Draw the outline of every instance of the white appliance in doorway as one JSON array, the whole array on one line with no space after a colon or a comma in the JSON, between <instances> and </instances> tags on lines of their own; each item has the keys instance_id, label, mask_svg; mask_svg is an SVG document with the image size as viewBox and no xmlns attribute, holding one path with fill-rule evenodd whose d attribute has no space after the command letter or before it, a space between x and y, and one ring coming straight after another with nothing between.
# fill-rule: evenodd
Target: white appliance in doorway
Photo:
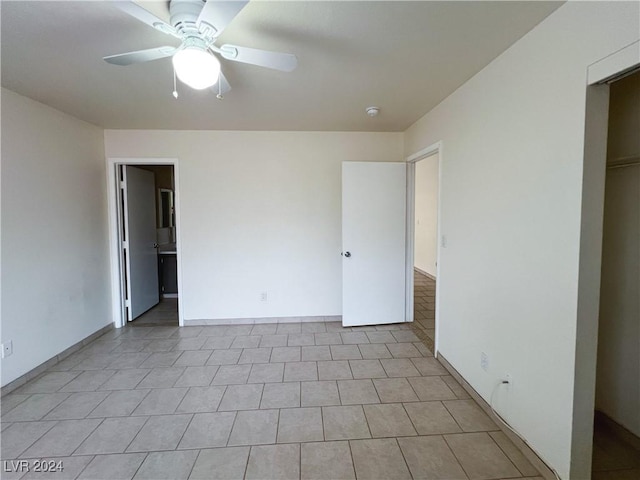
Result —
<instances>
[{"instance_id":1,"label":"white appliance in doorway","mask_svg":"<svg viewBox=\"0 0 640 480\"><path fill-rule=\"evenodd\" d=\"M353 326L397 323L406 321L406 164L387 162L343 162L342 170L343 315L343 326Z\"/></svg>"}]
</instances>

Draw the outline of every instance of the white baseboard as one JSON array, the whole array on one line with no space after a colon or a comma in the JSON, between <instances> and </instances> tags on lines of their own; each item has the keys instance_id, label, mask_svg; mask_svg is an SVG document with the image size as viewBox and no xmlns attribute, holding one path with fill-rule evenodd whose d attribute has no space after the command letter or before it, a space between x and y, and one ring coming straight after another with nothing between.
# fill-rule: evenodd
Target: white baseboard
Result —
<instances>
[{"instance_id":1,"label":"white baseboard","mask_svg":"<svg viewBox=\"0 0 640 480\"><path fill-rule=\"evenodd\" d=\"M1 387L1 395L3 396L23 385L41 374L51 367L55 365L101 336L114 328L114 323L110 323L103 327L54 356L49 359L28 372L22 375L16 379Z\"/></svg>"},{"instance_id":2,"label":"white baseboard","mask_svg":"<svg viewBox=\"0 0 640 480\"><path fill-rule=\"evenodd\" d=\"M524 456L540 473L546 480L556 480L556 476L553 472L531 447L528 446L525 442L504 426L502 422L494 415L489 405L462 376L446 359L440 352L436 358L464 389L480 407L496 424L500 429L513 443L521 452Z\"/></svg>"},{"instance_id":3,"label":"white baseboard","mask_svg":"<svg viewBox=\"0 0 640 480\"><path fill-rule=\"evenodd\" d=\"M254 318L237 318L215 319L204 319L184 320L184 326L201 326L205 325L209 326L234 324L234 325L286 323L301 323L324 322L342 322L342 315L336 316L317 316L295 317L276 317Z\"/></svg>"}]
</instances>

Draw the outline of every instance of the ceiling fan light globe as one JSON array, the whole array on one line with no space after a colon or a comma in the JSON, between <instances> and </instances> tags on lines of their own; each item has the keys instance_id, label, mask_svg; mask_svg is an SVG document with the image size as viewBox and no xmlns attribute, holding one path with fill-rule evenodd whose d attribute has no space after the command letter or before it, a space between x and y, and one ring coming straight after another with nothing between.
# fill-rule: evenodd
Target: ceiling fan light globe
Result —
<instances>
[{"instance_id":1,"label":"ceiling fan light globe","mask_svg":"<svg viewBox=\"0 0 640 480\"><path fill-rule=\"evenodd\" d=\"M214 55L205 50L195 47L187 47L177 52L172 59L173 64L177 77L184 83L193 89L200 90L208 88L216 84L220 74L220 62Z\"/></svg>"}]
</instances>

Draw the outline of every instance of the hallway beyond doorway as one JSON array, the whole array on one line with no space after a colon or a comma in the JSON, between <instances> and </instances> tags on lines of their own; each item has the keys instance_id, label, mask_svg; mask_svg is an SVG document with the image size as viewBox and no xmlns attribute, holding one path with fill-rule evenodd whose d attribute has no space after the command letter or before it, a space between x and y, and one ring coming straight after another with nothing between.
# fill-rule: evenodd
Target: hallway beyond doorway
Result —
<instances>
[{"instance_id":1,"label":"hallway beyond doorway","mask_svg":"<svg viewBox=\"0 0 640 480\"><path fill-rule=\"evenodd\" d=\"M129 325L134 326L178 326L178 298L161 298L160 302L155 306L131 322L129 322Z\"/></svg>"}]
</instances>

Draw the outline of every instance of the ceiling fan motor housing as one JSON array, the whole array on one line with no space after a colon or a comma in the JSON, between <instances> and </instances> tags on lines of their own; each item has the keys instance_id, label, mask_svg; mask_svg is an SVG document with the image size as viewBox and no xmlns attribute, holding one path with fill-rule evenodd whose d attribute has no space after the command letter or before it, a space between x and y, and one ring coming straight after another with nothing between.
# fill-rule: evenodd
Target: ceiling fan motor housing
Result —
<instances>
[{"instance_id":1,"label":"ceiling fan motor housing","mask_svg":"<svg viewBox=\"0 0 640 480\"><path fill-rule=\"evenodd\" d=\"M198 34L198 29L196 25L196 22L204 6L205 2L204 0L171 0L170 5L170 23L177 31L186 35L194 35Z\"/></svg>"}]
</instances>

